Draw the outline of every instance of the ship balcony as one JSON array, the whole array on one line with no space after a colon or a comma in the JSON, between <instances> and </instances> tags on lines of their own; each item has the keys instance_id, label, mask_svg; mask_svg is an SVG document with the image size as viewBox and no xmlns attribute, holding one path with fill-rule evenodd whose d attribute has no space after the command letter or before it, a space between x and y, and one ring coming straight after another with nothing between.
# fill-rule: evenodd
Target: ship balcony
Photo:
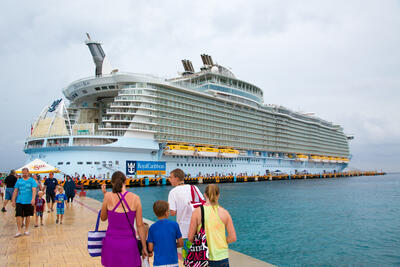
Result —
<instances>
[{"instance_id":1,"label":"ship balcony","mask_svg":"<svg viewBox=\"0 0 400 267\"><path fill-rule=\"evenodd\" d=\"M137 115L149 117L156 118L157 116L152 114L147 111L139 110L131 110L113 109L107 109L106 114L109 115Z\"/></svg>"},{"instance_id":2,"label":"ship balcony","mask_svg":"<svg viewBox=\"0 0 400 267\"><path fill-rule=\"evenodd\" d=\"M134 117L130 118L120 118L103 117L102 120L104 122L114 122L131 123L141 123L155 125L157 124L151 121L136 121Z\"/></svg>"},{"instance_id":3,"label":"ship balcony","mask_svg":"<svg viewBox=\"0 0 400 267\"><path fill-rule=\"evenodd\" d=\"M133 105L129 103L123 102L118 102L116 103L112 103L110 106L110 108L128 108L137 109L148 110L155 111L157 110L153 107L142 104L143 105Z\"/></svg>"},{"instance_id":4,"label":"ship balcony","mask_svg":"<svg viewBox=\"0 0 400 267\"><path fill-rule=\"evenodd\" d=\"M143 97L139 98L127 97L129 96L119 97L120 96L114 98L115 103L116 102L133 102L143 103L156 104L156 101L152 101L148 99Z\"/></svg>"},{"instance_id":5,"label":"ship balcony","mask_svg":"<svg viewBox=\"0 0 400 267\"><path fill-rule=\"evenodd\" d=\"M152 92L144 93L138 94L140 93L130 92L126 92L126 90L121 91L118 95L119 96L138 96L151 97L155 98L157 97L156 93Z\"/></svg>"}]
</instances>

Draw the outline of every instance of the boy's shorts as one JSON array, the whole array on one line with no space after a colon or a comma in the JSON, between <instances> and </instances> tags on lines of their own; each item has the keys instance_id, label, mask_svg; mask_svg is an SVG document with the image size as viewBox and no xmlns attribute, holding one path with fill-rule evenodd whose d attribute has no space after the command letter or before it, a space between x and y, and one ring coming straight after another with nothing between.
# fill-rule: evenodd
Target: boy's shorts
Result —
<instances>
[{"instance_id":1,"label":"boy's shorts","mask_svg":"<svg viewBox=\"0 0 400 267\"><path fill-rule=\"evenodd\" d=\"M186 238L184 239L183 240L182 255L182 260L184 261L186 258L188 254L189 250L192 245L192 243Z\"/></svg>"},{"instance_id":2,"label":"boy's shorts","mask_svg":"<svg viewBox=\"0 0 400 267\"><path fill-rule=\"evenodd\" d=\"M64 214L64 208L57 208L57 214Z\"/></svg>"},{"instance_id":3,"label":"boy's shorts","mask_svg":"<svg viewBox=\"0 0 400 267\"><path fill-rule=\"evenodd\" d=\"M13 191L14 193L14 188L6 188L5 193L5 200L10 200L12 199Z\"/></svg>"},{"instance_id":4,"label":"boy's shorts","mask_svg":"<svg viewBox=\"0 0 400 267\"><path fill-rule=\"evenodd\" d=\"M41 212L37 211L36 214L36 216L41 217L43 217L43 212Z\"/></svg>"}]
</instances>

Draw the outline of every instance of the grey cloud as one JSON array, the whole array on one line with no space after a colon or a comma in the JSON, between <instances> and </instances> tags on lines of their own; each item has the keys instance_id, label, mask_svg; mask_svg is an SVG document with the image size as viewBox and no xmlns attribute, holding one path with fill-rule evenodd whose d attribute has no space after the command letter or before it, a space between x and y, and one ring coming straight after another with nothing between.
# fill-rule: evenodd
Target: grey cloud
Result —
<instances>
[{"instance_id":1,"label":"grey cloud","mask_svg":"<svg viewBox=\"0 0 400 267\"><path fill-rule=\"evenodd\" d=\"M30 124L45 105L62 96L60 91L74 80L93 75L93 62L84 44L86 31L91 33L93 39L102 41L108 59L114 67L124 71L159 74L171 76L182 70L179 59L188 58L192 60L197 70L201 64L199 53L209 52L218 63L231 67L238 77L259 86L264 90L265 102L283 105L295 110L312 111L321 117L343 126L346 133L355 133L356 139L352 142L353 166L367 167L378 162L390 170L400 170L393 158L399 157L399 153L389 147L397 147L400 142L400 113L397 108L399 96L400 74L400 37L398 33L400 22L398 1L261 1L149 1L145 2L127 1L92 1L76 2L66 1L22 2L0 1L0 29L2 33L0 45L1 73L0 85L5 101L1 108L1 123L12 130L1 132L2 159L0 169L16 167L24 161L21 145L16 145L14 140L24 140L30 131ZM362 156L380 151L380 161Z\"/></svg>"}]
</instances>

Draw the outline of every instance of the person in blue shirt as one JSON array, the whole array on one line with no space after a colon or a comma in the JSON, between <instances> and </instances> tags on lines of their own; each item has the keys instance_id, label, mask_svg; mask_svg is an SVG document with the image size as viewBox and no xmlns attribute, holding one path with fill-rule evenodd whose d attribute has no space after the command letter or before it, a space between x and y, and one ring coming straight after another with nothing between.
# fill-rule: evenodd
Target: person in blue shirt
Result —
<instances>
[{"instance_id":1,"label":"person in blue shirt","mask_svg":"<svg viewBox=\"0 0 400 267\"><path fill-rule=\"evenodd\" d=\"M55 197L55 200L57 204L57 216L56 223L60 222L60 224L62 224L64 212L65 202L67 199L66 195L63 192L63 188L64 187L60 186L58 188L58 193Z\"/></svg>"},{"instance_id":2,"label":"person in blue shirt","mask_svg":"<svg viewBox=\"0 0 400 267\"><path fill-rule=\"evenodd\" d=\"M58 182L56 178L54 178L54 174L53 173L49 173L49 178L46 179L44 183L46 195L46 199L48 207L48 212L53 211L53 209L55 201L56 188L58 184Z\"/></svg>"},{"instance_id":3,"label":"person in blue shirt","mask_svg":"<svg viewBox=\"0 0 400 267\"><path fill-rule=\"evenodd\" d=\"M22 168L22 178L18 179L15 185L12 199L12 203L13 207L16 207L16 216L18 232L16 233L15 237L18 237L22 235L22 225L24 222L25 228L25 235L29 235L30 216L33 216L35 200L37 183L33 178L29 176L29 172L28 168Z\"/></svg>"},{"instance_id":4,"label":"person in blue shirt","mask_svg":"<svg viewBox=\"0 0 400 267\"><path fill-rule=\"evenodd\" d=\"M173 267L178 267L178 261L177 248L183 246L183 242L182 235L180 231L179 226L176 222L168 220L169 214L169 206L168 202L161 200L157 200L153 206L153 210L158 219L158 221L152 225L150 227L148 235L148 250L151 254L154 250L154 259L153 266L162 266L167 265Z\"/></svg>"}]
</instances>

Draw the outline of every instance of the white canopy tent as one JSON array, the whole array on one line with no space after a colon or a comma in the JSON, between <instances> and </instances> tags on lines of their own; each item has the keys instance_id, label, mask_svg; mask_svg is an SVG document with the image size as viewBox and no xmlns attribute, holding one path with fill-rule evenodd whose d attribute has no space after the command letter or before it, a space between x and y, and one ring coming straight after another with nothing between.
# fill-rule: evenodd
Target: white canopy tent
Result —
<instances>
[{"instance_id":1,"label":"white canopy tent","mask_svg":"<svg viewBox=\"0 0 400 267\"><path fill-rule=\"evenodd\" d=\"M41 173L48 173L52 172L55 173L59 173L60 171L59 169L39 159L36 159L22 167L17 170L16 169L16 173L22 173L22 169L24 168L28 168L30 173L38 174Z\"/></svg>"}]
</instances>

